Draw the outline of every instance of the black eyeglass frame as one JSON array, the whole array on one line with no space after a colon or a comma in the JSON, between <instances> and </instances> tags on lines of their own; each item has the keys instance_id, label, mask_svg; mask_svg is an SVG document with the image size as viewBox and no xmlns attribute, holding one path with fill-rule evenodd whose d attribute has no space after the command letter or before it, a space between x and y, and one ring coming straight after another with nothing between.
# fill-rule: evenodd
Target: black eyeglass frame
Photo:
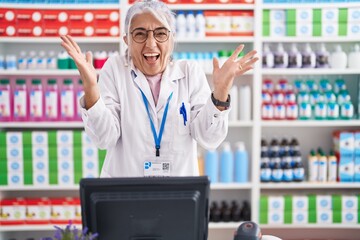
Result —
<instances>
[{"instance_id":1,"label":"black eyeglass frame","mask_svg":"<svg viewBox=\"0 0 360 240\"><path fill-rule=\"evenodd\" d=\"M133 29L130 33L132 37L133 40L137 43L142 43L146 42L147 38L148 40L149 32L153 32L153 36L156 41L160 43L166 42L169 38L170 34L171 31L165 27L159 27L157 28L156 28L152 30L147 30L143 28L137 28ZM134 32L138 30L144 30L142 31L146 32L146 39L145 37L144 41L136 41L133 35ZM157 30L166 30L168 34L166 39L162 41L159 41L156 37L155 31L159 31Z\"/></svg>"}]
</instances>

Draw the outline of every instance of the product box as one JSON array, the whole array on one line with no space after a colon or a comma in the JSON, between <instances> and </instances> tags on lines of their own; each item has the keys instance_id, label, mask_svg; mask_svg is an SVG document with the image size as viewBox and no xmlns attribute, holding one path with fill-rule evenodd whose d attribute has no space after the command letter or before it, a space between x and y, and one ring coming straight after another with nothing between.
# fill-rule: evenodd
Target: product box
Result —
<instances>
[{"instance_id":1,"label":"product box","mask_svg":"<svg viewBox=\"0 0 360 240\"><path fill-rule=\"evenodd\" d=\"M300 211L302 210L295 210L294 212L293 210L292 217L292 223L295 224L308 224L308 211L306 210Z\"/></svg>"},{"instance_id":2,"label":"product box","mask_svg":"<svg viewBox=\"0 0 360 240\"><path fill-rule=\"evenodd\" d=\"M234 36L253 36L254 32L254 15L253 11L234 11L230 14L232 14L231 21L231 35Z\"/></svg>"},{"instance_id":3,"label":"product box","mask_svg":"<svg viewBox=\"0 0 360 240\"><path fill-rule=\"evenodd\" d=\"M358 211L354 211L346 210L347 211L342 211L341 214L341 221L342 219L341 223L346 224L358 224L358 213L359 215Z\"/></svg>"},{"instance_id":4,"label":"product box","mask_svg":"<svg viewBox=\"0 0 360 240\"><path fill-rule=\"evenodd\" d=\"M357 212L358 208L359 210L358 201L358 196L352 195L354 196L343 195L341 196L342 204L342 211L350 211Z\"/></svg>"},{"instance_id":5,"label":"product box","mask_svg":"<svg viewBox=\"0 0 360 240\"><path fill-rule=\"evenodd\" d=\"M94 146L85 146L83 147L82 148L82 156L83 160L96 160L97 162L98 158L98 149Z\"/></svg>"},{"instance_id":6,"label":"product box","mask_svg":"<svg viewBox=\"0 0 360 240\"><path fill-rule=\"evenodd\" d=\"M48 133L45 131L32 131L31 134L32 139L32 143L33 147L35 145L45 146L48 147Z\"/></svg>"},{"instance_id":7,"label":"product box","mask_svg":"<svg viewBox=\"0 0 360 240\"><path fill-rule=\"evenodd\" d=\"M49 163L48 159L44 158L36 158L32 159L32 164L33 172L44 172L48 173L49 167Z\"/></svg>"},{"instance_id":8,"label":"product box","mask_svg":"<svg viewBox=\"0 0 360 240\"><path fill-rule=\"evenodd\" d=\"M306 196L293 196L292 199L292 207L293 211L307 211L308 209L308 197Z\"/></svg>"},{"instance_id":9,"label":"product box","mask_svg":"<svg viewBox=\"0 0 360 240\"><path fill-rule=\"evenodd\" d=\"M59 145L57 149L57 155L58 159L73 159L73 150L74 150L72 146L60 145Z\"/></svg>"},{"instance_id":10,"label":"product box","mask_svg":"<svg viewBox=\"0 0 360 240\"><path fill-rule=\"evenodd\" d=\"M326 210L331 210L332 208L332 196L330 195L316 195L316 209L317 211Z\"/></svg>"},{"instance_id":11,"label":"product box","mask_svg":"<svg viewBox=\"0 0 360 240\"><path fill-rule=\"evenodd\" d=\"M281 37L286 36L286 24L284 23L277 22L275 23L271 23L270 26L270 30L269 28L270 34L270 36L273 37Z\"/></svg>"},{"instance_id":12,"label":"product box","mask_svg":"<svg viewBox=\"0 0 360 240\"><path fill-rule=\"evenodd\" d=\"M204 11L204 15L206 20L206 27L205 32L206 36L226 36L230 35L231 29L231 12L229 11Z\"/></svg>"},{"instance_id":13,"label":"product box","mask_svg":"<svg viewBox=\"0 0 360 240\"><path fill-rule=\"evenodd\" d=\"M322 24L322 30L321 35L325 37L328 36L338 36L338 34L339 28L338 30L339 25L336 23L326 22Z\"/></svg>"},{"instance_id":14,"label":"product box","mask_svg":"<svg viewBox=\"0 0 360 240\"><path fill-rule=\"evenodd\" d=\"M11 9L1 8L0 11L0 24L4 23L9 24L14 24L16 22L16 18L17 10L15 9Z\"/></svg>"},{"instance_id":15,"label":"product box","mask_svg":"<svg viewBox=\"0 0 360 240\"><path fill-rule=\"evenodd\" d=\"M268 199L269 206L268 204L269 211L275 211L284 210L285 206L285 200L283 196L269 196Z\"/></svg>"},{"instance_id":16,"label":"product box","mask_svg":"<svg viewBox=\"0 0 360 240\"><path fill-rule=\"evenodd\" d=\"M16 21L19 27L20 26L25 23L28 24L38 24L42 22L43 13L44 12L39 10L33 9L17 9L16 16Z\"/></svg>"},{"instance_id":17,"label":"product box","mask_svg":"<svg viewBox=\"0 0 360 240\"><path fill-rule=\"evenodd\" d=\"M333 222L333 212L330 210L317 210L317 214L316 212L317 218L317 223L320 224L329 224Z\"/></svg>"},{"instance_id":18,"label":"product box","mask_svg":"<svg viewBox=\"0 0 360 240\"><path fill-rule=\"evenodd\" d=\"M19 160L23 160L23 147L18 145L8 145L6 149L7 155L7 159L10 160L15 159Z\"/></svg>"},{"instance_id":19,"label":"product box","mask_svg":"<svg viewBox=\"0 0 360 240\"><path fill-rule=\"evenodd\" d=\"M354 155L355 149L354 144L355 142L354 133L350 132L346 132L336 131L333 134L334 147L335 153L339 160L339 180L342 182L350 182L354 181L355 164L354 159Z\"/></svg>"},{"instance_id":20,"label":"product box","mask_svg":"<svg viewBox=\"0 0 360 240\"><path fill-rule=\"evenodd\" d=\"M16 172L23 173L23 168L24 170L23 164L23 160L17 159L8 159L7 163L8 167L7 165L8 172Z\"/></svg>"},{"instance_id":21,"label":"product box","mask_svg":"<svg viewBox=\"0 0 360 240\"><path fill-rule=\"evenodd\" d=\"M51 205L51 214L50 223L55 224L68 224L69 220L74 220L75 218L75 213L76 211L75 204L72 198L53 198L55 199L50 199Z\"/></svg>"},{"instance_id":22,"label":"product box","mask_svg":"<svg viewBox=\"0 0 360 240\"><path fill-rule=\"evenodd\" d=\"M73 146L74 141L73 140L73 131L69 130L70 131L64 130L60 130L56 132L57 138L57 145L60 146L60 145Z\"/></svg>"},{"instance_id":23,"label":"product box","mask_svg":"<svg viewBox=\"0 0 360 240\"><path fill-rule=\"evenodd\" d=\"M94 178L99 177L99 170L98 161L97 159L95 160L83 160L82 165L82 174L84 178Z\"/></svg>"},{"instance_id":24,"label":"product box","mask_svg":"<svg viewBox=\"0 0 360 240\"><path fill-rule=\"evenodd\" d=\"M28 198L27 200L26 198L27 207L26 205L27 210L25 223L28 224L48 224L50 223L51 213L51 209L50 200L47 198L38 198L32 199Z\"/></svg>"},{"instance_id":25,"label":"product box","mask_svg":"<svg viewBox=\"0 0 360 240\"><path fill-rule=\"evenodd\" d=\"M276 23L285 23L286 21L286 10L278 9L271 9L269 13L270 14L269 17L270 17L269 19L271 24Z\"/></svg>"},{"instance_id":26,"label":"product box","mask_svg":"<svg viewBox=\"0 0 360 240\"><path fill-rule=\"evenodd\" d=\"M32 159L34 160L36 159L46 161L50 158L49 157L48 147L44 145L33 145L32 150Z\"/></svg>"},{"instance_id":27,"label":"product box","mask_svg":"<svg viewBox=\"0 0 360 240\"><path fill-rule=\"evenodd\" d=\"M313 26L311 22L297 22L296 25L296 36L301 37L309 37L313 35Z\"/></svg>"},{"instance_id":28,"label":"product box","mask_svg":"<svg viewBox=\"0 0 360 240\"><path fill-rule=\"evenodd\" d=\"M347 20L350 24L350 22L355 22L360 23L360 8L358 7L352 7L347 9Z\"/></svg>"},{"instance_id":29,"label":"product box","mask_svg":"<svg viewBox=\"0 0 360 240\"><path fill-rule=\"evenodd\" d=\"M7 178L7 185L10 186L23 186L24 184L24 180L23 173L21 172L15 171L17 172L12 172L8 171Z\"/></svg>"},{"instance_id":30,"label":"product box","mask_svg":"<svg viewBox=\"0 0 360 240\"><path fill-rule=\"evenodd\" d=\"M303 8L299 9L296 9L296 23L299 24L312 23L313 21L313 9L309 8Z\"/></svg>"},{"instance_id":31,"label":"product box","mask_svg":"<svg viewBox=\"0 0 360 240\"><path fill-rule=\"evenodd\" d=\"M74 185L74 174L73 172L65 171L59 171L58 174L58 183L56 183L60 186L70 186Z\"/></svg>"},{"instance_id":32,"label":"product box","mask_svg":"<svg viewBox=\"0 0 360 240\"><path fill-rule=\"evenodd\" d=\"M321 22L324 24L331 24L338 23L339 17L339 9L337 8L322 8L321 10L322 14L322 18Z\"/></svg>"},{"instance_id":33,"label":"product box","mask_svg":"<svg viewBox=\"0 0 360 240\"><path fill-rule=\"evenodd\" d=\"M18 199L2 199L0 204L1 208L2 215L0 219L0 225L21 225L25 223L26 215L26 202L25 200L21 198L16 198Z\"/></svg>"},{"instance_id":34,"label":"product box","mask_svg":"<svg viewBox=\"0 0 360 240\"><path fill-rule=\"evenodd\" d=\"M270 210L268 213L268 224L284 224L284 211L274 211Z\"/></svg>"},{"instance_id":35,"label":"product box","mask_svg":"<svg viewBox=\"0 0 360 240\"><path fill-rule=\"evenodd\" d=\"M59 172L73 173L74 171L73 160L71 159L58 159L58 172L61 173Z\"/></svg>"},{"instance_id":36,"label":"product box","mask_svg":"<svg viewBox=\"0 0 360 240\"><path fill-rule=\"evenodd\" d=\"M357 23L351 22L347 24L347 36L360 36L360 23Z\"/></svg>"},{"instance_id":37,"label":"product box","mask_svg":"<svg viewBox=\"0 0 360 240\"><path fill-rule=\"evenodd\" d=\"M82 146L94 146L94 145L90 138L86 133L85 131L81 131L81 142Z\"/></svg>"},{"instance_id":38,"label":"product box","mask_svg":"<svg viewBox=\"0 0 360 240\"><path fill-rule=\"evenodd\" d=\"M14 145L18 146L22 146L23 144L22 132L17 132L10 131L6 132L6 142L7 146Z\"/></svg>"},{"instance_id":39,"label":"product box","mask_svg":"<svg viewBox=\"0 0 360 240\"><path fill-rule=\"evenodd\" d=\"M355 149L355 163L354 161L355 168L354 177L354 181L359 182L360 182L360 132L355 132L355 143L354 141Z\"/></svg>"},{"instance_id":40,"label":"product box","mask_svg":"<svg viewBox=\"0 0 360 240\"><path fill-rule=\"evenodd\" d=\"M32 174L33 178L32 181L34 186L48 186L49 184L49 177L48 172L40 171L34 171Z\"/></svg>"}]
</instances>

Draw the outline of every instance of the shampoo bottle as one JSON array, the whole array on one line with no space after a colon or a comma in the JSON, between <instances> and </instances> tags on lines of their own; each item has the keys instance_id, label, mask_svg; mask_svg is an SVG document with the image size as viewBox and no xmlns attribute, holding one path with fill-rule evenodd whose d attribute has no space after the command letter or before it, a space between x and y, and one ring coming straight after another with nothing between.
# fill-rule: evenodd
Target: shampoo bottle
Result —
<instances>
[{"instance_id":1,"label":"shampoo bottle","mask_svg":"<svg viewBox=\"0 0 360 240\"><path fill-rule=\"evenodd\" d=\"M314 52L312 50L309 43L306 43L304 49L303 53L302 54L302 67L305 68L315 68L316 64L316 56Z\"/></svg>"},{"instance_id":2,"label":"shampoo bottle","mask_svg":"<svg viewBox=\"0 0 360 240\"><path fill-rule=\"evenodd\" d=\"M272 53L268 44L264 44L263 55L262 60L262 64L264 68L273 68L274 66L274 54Z\"/></svg>"},{"instance_id":3,"label":"shampoo bottle","mask_svg":"<svg viewBox=\"0 0 360 240\"><path fill-rule=\"evenodd\" d=\"M288 67L291 68L301 68L302 64L302 56L298 50L296 45L294 42L291 46L288 56Z\"/></svg>"},{"instance_id":4,"label":"shampoo bottle","mask_svg":"<svg viewBox=\"0 0 360 240\"><path fill-rule=\"evenodd\" d=\"M330 62L331 68L344 69L346 68L347 64L347 57L346 53L342 50L341 45L337 44L335 47L335 51L331 54Z\"/></svg>"},{"instance_id":5,"label":"shampoo bottle","mask_svg":"<svg viewBox=\"0 0 360 240\"><path fill-rule=\"evenodd\" d=\"M348 68L356 69L360 69L360 48L359 44L355 44L354 49L354 51L350 52L348 56Z\"/></svg>"},{"instance_id":6,"label":"shampoo bottle","mask_svg":"<svg viewBox=\"0 0 360 240\"><path fill-rule=\"evenodd\" d=\"M234 163L233 154L231 150L231 147L229 142L224 142L223 144L221 153L220 158L220 182L227 183L233 182L234 172Z\"/></svg>"},{"instance_id":7,"label":"shampoo bottle","mask_svg":"<svg viewBox=\"0 0 360 240\"><path fill-rule=\"evenodd\" d=\"M329 52L326 50L325 45L324 43L321 43L320 48L316 53L316 68L329 68Z\"/></svg>"},{"instance_id":8,"label":"shampoo bottle","mask_svg":"<svg viewBox=\"0 0 360 240\"><path fill-rule=\"evenodd\" d=\"M246 151L244 142L239 142L236 144L235 159L235 182L243 183L248 182L248 171L249 173L248 166L248 156L247 151Z\"/></svg>"}]
</instances>

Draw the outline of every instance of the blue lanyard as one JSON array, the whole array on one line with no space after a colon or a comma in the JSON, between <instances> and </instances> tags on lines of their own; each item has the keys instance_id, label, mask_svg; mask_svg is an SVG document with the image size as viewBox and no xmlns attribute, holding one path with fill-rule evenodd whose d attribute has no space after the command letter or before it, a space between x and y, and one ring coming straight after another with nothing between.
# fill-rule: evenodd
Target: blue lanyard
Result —
<instances>
[{"instance_id":1,"label":"blue lanyard","mask_svg":"<svg viewBox=\"0 0 360 240\"><path fill-rule=\"evenodd\" d=\"M153 121L151 117L149 109L148 102L145 95L141 89L140 89L147 112L150 122L155 144L156 153L156 157L159 157L160 155L160 146L162 138L164 128L167 116L168 111L169 103L172 97L173 93L173 91L170 95L167 100L167 103L164 112L160 128L159 135L157 135Z\"/></svg>"}]
</instances>

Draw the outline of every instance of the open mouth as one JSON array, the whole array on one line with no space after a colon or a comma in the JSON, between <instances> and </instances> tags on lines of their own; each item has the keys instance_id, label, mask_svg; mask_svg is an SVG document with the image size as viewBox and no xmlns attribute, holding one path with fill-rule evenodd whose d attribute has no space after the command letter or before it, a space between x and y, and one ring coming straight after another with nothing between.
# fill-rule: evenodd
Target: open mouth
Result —
<instances>
[{"instance_id":1,"label":"open mouth","mask_svg":"<svg viewBox=\"0 0 360 240\"><path fill-rule=\"evenodd\" d=\"M156 53L147 53L143 55L146 60L146 61L151 62L155 62L160 56L160 54Z\"/></svg>"}]
</instances>

